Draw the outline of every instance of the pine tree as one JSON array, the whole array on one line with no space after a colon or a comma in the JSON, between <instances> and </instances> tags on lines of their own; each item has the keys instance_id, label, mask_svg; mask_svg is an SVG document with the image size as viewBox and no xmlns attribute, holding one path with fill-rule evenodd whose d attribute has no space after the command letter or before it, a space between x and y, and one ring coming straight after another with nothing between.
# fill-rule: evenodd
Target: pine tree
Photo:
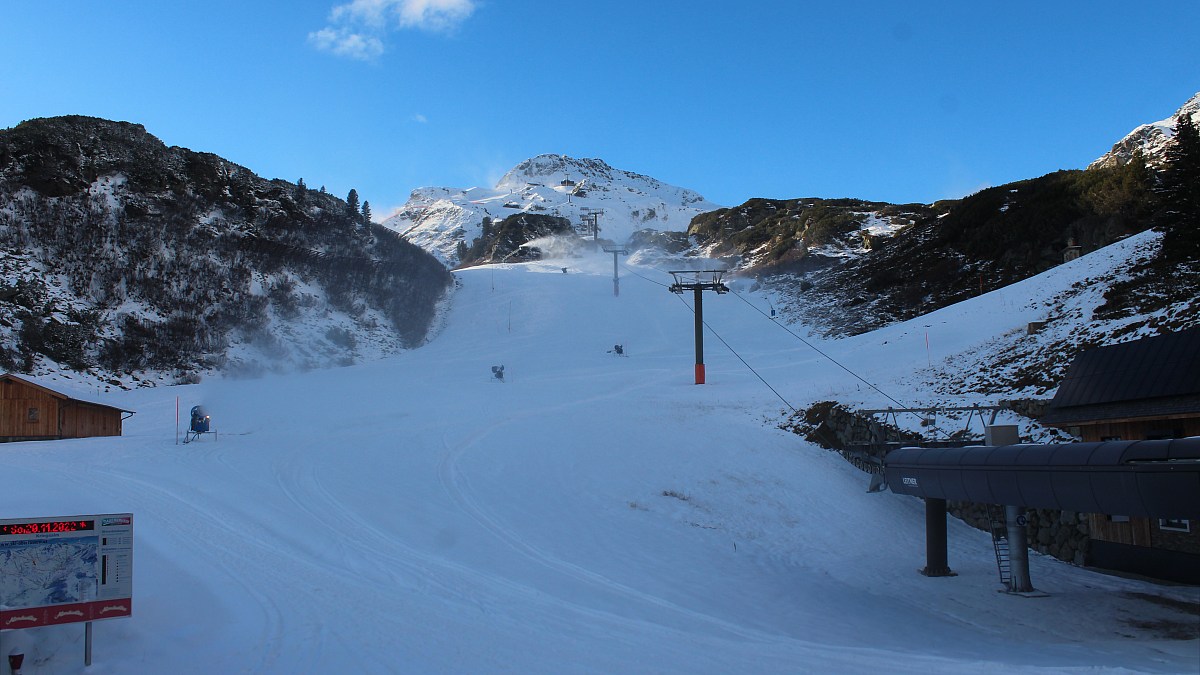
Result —
<instances>
[{"instance_id":1,"label":"pine tree","mask_svg":"<svg viewBox=\"0 0 1200 675\"><path fill-rule=\"evenodd\" d=\"M1183 114L1177 118L1176 131L1173 141L1166 151L1166 165L1155 191L1159 201L1159 208L1156 218L1156 228L1164 233L1163 246L1164 257L1169 261L1200 260L1200 133L1189 115Z\"/></svg>"},{"instance_id":2,"label":"pine tree","mask_svg":"<svg viewBox=\"0 0 1200 675\"><path fill-rule=\"evenodd\" d=\"M346 201L351 211L357 213L359 210L359 197L357 191L352 188L349 192Z\"/></svg>"},{"instance_id":3,"label":"pine tree","mask_svg":"<svg viewBox=\"0 0 1200 675\"><path fill-rule=\"evenodd\" d=\"M362 215L364 223L371 223L371 210L368 201L364 201L362 205Z\"/></svg>"}]
</instances>

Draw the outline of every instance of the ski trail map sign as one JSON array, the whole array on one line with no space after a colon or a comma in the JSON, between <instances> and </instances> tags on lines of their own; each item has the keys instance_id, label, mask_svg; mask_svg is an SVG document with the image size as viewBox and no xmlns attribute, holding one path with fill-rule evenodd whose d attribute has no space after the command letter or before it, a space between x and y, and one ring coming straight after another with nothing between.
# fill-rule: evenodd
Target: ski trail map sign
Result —
<instances>
[{"instance_id":1,"label":"ski trail map sign","mask_svg":"<svg viewBox=\"0 0 1200 675\"><path fill-rule=\"evenodd\" d=\"M14 629L131 616L132 601L133 514L127 513L18 519L0 519L0 629Z\"/></svg>"}]
</instances>

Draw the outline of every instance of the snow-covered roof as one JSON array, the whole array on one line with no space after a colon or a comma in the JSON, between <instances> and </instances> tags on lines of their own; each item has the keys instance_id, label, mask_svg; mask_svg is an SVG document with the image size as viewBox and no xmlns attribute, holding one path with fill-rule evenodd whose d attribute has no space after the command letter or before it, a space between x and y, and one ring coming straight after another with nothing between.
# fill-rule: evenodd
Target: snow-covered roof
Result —
<instances>
[{"instance_id":1,"label":"snow-covered roof","mask_svg":"<svg viewBox=\"0 0 1200 675\"><path fill-rule=\"evenodd\" d=\"M84 403L132 414L134 411L129 410L100 401L96 396L78 391L76 386L62 381L22 374L6 373L0 376L0 380L13 380L36 388L56 398ZM63 389L69 389L73 390L68 393Z\"/></svg>"}]
</instances>

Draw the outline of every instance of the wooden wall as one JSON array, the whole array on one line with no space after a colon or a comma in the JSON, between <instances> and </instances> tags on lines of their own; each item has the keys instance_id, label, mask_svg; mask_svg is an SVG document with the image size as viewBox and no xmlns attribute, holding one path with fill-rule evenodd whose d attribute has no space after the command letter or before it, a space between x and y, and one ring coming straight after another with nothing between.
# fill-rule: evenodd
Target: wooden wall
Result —
<instances>
[{"instance_id":1,"label":"wooden wall","mask_svg":"<svg viewBox=\"0 0 1200 675\"><path fill-rule=\"evenodd\" d=\"M122 420L120 411L71 400L62 402L61 406L62 422L62 438L77 438L103 436L120 436L122 431Z\"/></svg>"},{"instance_id":2,"label":"wooden wall","mask_svg":"<svg viewBox=\"0 0 1200 675\"><path fill-rule=\"evenodd\" d=\"M1192 532L1182 533L1164 531L1159 528L1157 520L1134 517L1124 521L1114 521L1111 516L1092 514L1089 520L1092 539L1112 543L1165 550L1200 553L1200 523L1191 523ZM1079 427L1083 442L1107 440L1141 440L1151 438L1180 438L1200 435L1200 418L1182 419L1124 421L1091 424Z\"/></svg>"},{"instance_id":3,"label":"wooden wall","mask_svg":"<svg viewBox=\"0 0 1200 675\"><path fill-rule=\"evenodd\" d=\"M46 390L9 379L0 379L0 440L28 440L93 437L98 436L119 436L122 432L122 410L52 395Z\"/></svg>"},{"instance_id":4,"label":"wooden wall","mask_svg":"<svg viewBox=\"0 0 1200 675\"><path fill-rule=\"evenodd\" d=\"M1200 436L1200 417L1189 419L1179 419L1148 421L1130 421L1103 423L1095 423L1079 426L1082 441L1087 442L1106 440L1143 440L1149 438L1181 438L1195 436Z\"/></svg>"},{"instance_id":5,"label":"wooden wall","mask_svg":"<svg viewBox=\"0 0 1200 675\"><path fill-rule=\"evenodd\" d=\"M59 434L59 400L39 389L8 380L0 380L0 438L57 438Z\"/></svg>"},{"instance_id":6,"label":"wooden wall","mask_svg":"<svg viewBox=\"0 0 1200 675\"><path fill-rule=\"evenodd\" d=\"M1146 547L1152 547L1151 521L1145 518L1134 517L1122 522L1113 520L1112 516L1100 514L1090 514L1089 523L1092 539L1123 544Z\"/></svg>"}]
</instances>

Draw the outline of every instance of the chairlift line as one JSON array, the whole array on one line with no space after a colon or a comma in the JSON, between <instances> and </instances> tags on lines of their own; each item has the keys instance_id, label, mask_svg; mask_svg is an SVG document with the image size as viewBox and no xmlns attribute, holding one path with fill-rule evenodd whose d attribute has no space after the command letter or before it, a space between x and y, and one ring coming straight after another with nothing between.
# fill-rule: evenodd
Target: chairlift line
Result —
<instances>
[{"instance_id":1,"label":"chairlift line","mask_svg":"<svg viewBox=\"0 0 1200 675\"><path fill-rule=\"evenodd\" d=\"M771 321L811 349L850 375L875 391L891 402L895 403L897 407L906 411L911 407L899 401L872 383L856 373L832 357L789 329L783 321ZM762 310L736 292L732 295L738 298L758 312L763 315ZM932 430L949 438L949 434L933 424Z\"/></svg>"},{"instance_id":2,"label":"chairlift line","mask_svg":"<svg viewBox=\"0 0 1200 675\"><path fill-rule=\"evenodd\" d=\"M838 361L792 331L781 321L771 321L817 353L892 402L899 408L909 408L907 406L885 392L871 382L860 376ZM765 384L795 413L796 409L776 391L733 350L706 322L701 322L734 354ZM625 267L630 273L651 283L666 287L677 293L682 292L674 290L674 285L670 286L654 280L636 272L627 265ZM761 314L762 310L744 298L741 294L734 292L733 295L741 300ZM683 272L667 271L674 276L678 273L687 274L695 274L696 272L681 271ZM933 430L943 435L948 436L945 432L935 426Z\"/></svg>"}]
</instances>

